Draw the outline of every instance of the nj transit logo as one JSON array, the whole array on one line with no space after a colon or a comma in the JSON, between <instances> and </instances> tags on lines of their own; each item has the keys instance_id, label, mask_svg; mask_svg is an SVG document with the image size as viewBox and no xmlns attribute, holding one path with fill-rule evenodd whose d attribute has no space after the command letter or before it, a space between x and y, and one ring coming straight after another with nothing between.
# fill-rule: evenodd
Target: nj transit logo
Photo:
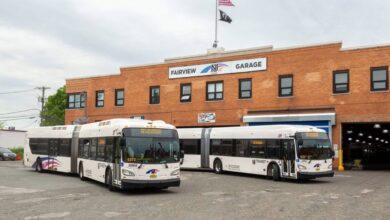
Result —
<instances>
[{"instance_id":1,"label":"nj transit logo","mask_svg":"<svg viewBox=\"0 0 390 220\"><path fill-rule=\"evenodd\" d=\"M216 63L218 64L212 64L208 66L201 71L201 73L214 73L224 70L222 69L229 66L226 64L220 63Z\"/></svg>"},{"instance_id":2,"label":"nj transit logo","mask_svg":"<svg viewBox=\"0 0 390 220\"><path fill-rule=\"evenodd\" d=\"M150 174L150 176L148 177L153 178L157 178L157 172L159 172L159 170L157 169L151 169L147 171L146 174Z\"/></svg>"}]
</instances>

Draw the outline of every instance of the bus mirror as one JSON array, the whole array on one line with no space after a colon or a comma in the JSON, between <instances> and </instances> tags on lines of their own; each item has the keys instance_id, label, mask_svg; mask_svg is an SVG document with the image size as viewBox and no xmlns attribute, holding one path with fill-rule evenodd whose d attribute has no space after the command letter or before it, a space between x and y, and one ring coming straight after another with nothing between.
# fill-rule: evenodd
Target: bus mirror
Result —
<instances>
[{"instance_id":1,"label":"bus mirror","mask_svg":"<svg viewBox=\"0 0 390 220\"><path fill-rule=\"evenodd\" d=\"M333 150L331 150L331 156L334 157L335 155L335 151Z\"/></svg>"},{"instance_id":2,"label":"bus mirror","mask_svg":"<svg viewBox=\"0 0 390 220\"><path fill-rule=\"evenodd\" d=\"M185 154L184 150L180 150L180 159L183 159L184 157L184 152Z\"/></svg>"},{"instance_id":3,"label":"bus mirror","mask_svg":"<svg viewBox=\"0 0 390 220\"><path fill-rule=\"evenodd\" d=\"M126 145L126 139L125 138L121 138L120 141L120 145L121 147L125 147Z\"/></svg>"},{"instance_id":4,"label":"bus mirror","mask_svg":"<svg viewBox=\"0 0 390 220\"><path fill-rule=\"evenodd\" d=\"M303 140L298 140L298 146L302 146L303 144Z\"/></svg>"}]
</instances>

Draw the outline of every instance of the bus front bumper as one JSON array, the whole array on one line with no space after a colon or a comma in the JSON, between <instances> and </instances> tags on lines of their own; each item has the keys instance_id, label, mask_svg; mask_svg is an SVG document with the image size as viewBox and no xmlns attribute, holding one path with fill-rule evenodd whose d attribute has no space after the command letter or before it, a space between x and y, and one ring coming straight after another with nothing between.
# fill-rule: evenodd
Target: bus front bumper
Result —
<instances>
[{"instance_id":1,"label":"bus front bumper","mask_svg":"<svg viewBox=\"0 0 390 220\"><path fill-rule=\"evenodd\" d=\"M122 180L121 183L121 188L124 189L144 188L162 188L175 187L179 187L180 185L180 178L174 178L176 179L160 180Z\"/></svg>"},{"instance_id":2,"label":"bus front bumper","mask_svg":"<svg viewBox=\"0 0 390 220\"><path fill-rule=\"evenodd\" d=\"M316 173L308 172L298 172L297 175L298 179L312 179L322 177L332 177L334 176L334 172L332 171L326 171L324 172L314 172Z\"/></svg>"}]
</instances>

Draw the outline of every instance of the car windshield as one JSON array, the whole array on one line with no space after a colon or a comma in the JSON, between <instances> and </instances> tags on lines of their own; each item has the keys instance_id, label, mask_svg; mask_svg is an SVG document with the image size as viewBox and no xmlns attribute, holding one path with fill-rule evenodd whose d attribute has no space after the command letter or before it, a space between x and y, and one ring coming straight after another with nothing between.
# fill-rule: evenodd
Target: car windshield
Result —
<instances>
[{"instance_id":1,"label":"car windshield","mask_svg":"<svg viewBox=\"0 0 390 220\"><path fill-rule=\"evenodd\" d=\"M132 128L125 132L124 131L125 136L126 144L123 150L123 161L130 163L174 163L179 162L179 154L180 146L178 141L177 134L176 130L150 129L136 129Z\"/></svg>"},{"instance_id":2,"label":"car windshield","mask_svg":"<svg viewBox=\"0 0 390 220\"><path fill-rule=\"evenodd\" d=\"M4 148L0 148L0 152L3 153L11 153L13 152L8 149Z\"/></svg>"},{"instance_id":3,"label":"car windshield","mask_svg":"<svg viewBox=\"0 0 390 220\"><path fill-rule=\"evenodd\" d=\"M326 133L310 132L306 133L298 133L296 136L297 141L298 145L298 157L301 159L307 159L311 160L320 159L328 159L332 157L332 149L331 144L328 137Z\"/></svg>"}]
</instances>

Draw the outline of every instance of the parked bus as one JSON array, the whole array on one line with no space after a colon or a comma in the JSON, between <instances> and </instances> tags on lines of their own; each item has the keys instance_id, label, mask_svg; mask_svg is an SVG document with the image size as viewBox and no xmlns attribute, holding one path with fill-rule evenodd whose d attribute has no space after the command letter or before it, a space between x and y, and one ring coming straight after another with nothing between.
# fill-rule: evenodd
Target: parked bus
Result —
<instances>
[{"instance_id":1,"label":"parked bus","mask_svg":"<svg viewBox=\"0 0 390 220\"><path fill-rule=\"evenodd\" d=\"M36 171L41 172L48 170L69 173L78 173L81 180L90 179L104 183L112 190L116 188L122 189L151 187L156 188L164 188L180 185L180 161L183 156L180 151L177 131L175 127L162 121L157 121L126 119L113 119L104 121L82 125L73 125L33 128L28 131L24 154L24 165L33 167Z\"/></svg>"},{"instance_id":2,"label":"parked bus","mask_svg":"<svg viewBox=\"0 0 390 220\"><path fill-rule=\"evenodd\" d=\"M212 169L216 173L220 174L224 171L228 171L269 176L276 180L283 178L302 179L312 179L320 177L331 177L335 174L332 170L332 158L334 155L328 135L325 131L311 126L291 125L271 125L265 126L226 127L214 128L188 128L178 129L181 149L184 150L185 156L181 168L188 169Z\"/></svg>"}]
</instances>

